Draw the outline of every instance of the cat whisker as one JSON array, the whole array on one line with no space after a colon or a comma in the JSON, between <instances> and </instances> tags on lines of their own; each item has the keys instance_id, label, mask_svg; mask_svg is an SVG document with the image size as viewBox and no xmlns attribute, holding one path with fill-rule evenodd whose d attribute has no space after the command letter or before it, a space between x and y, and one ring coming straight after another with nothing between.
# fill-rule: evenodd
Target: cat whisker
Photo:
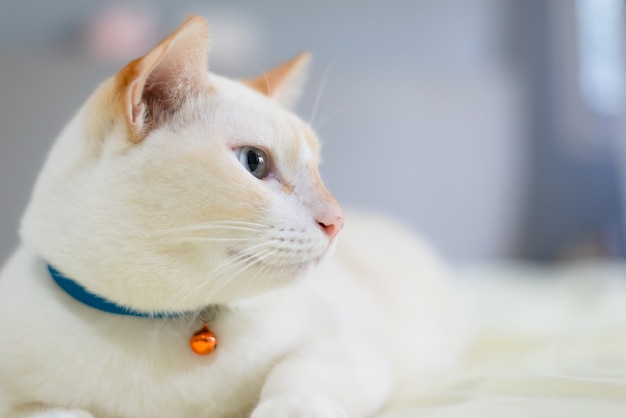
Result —
<instances>
[{"instance_id":1,"label":"cat whisker","mask_svg":"<svg viewBox=\"0 0 626 418\"><path fill-rule=\"evenodd\" d=\"M246 233L246 235L262 233L269 226L261 224L248 222L227 221L202 223L165 229L154 233L153 236L158 239L162 238L171 239L173 237L178 241L197 241L201 239L220 241L236 241L253 240L253 237L248 238L242 237L230 237L227 235L235 235L238 233ZM193 237L189 234L198 234L198 236ZM179 237L176 235L184 235Z\"/></svg>"},{"instance_id":2,"label":"cat whisker","mask_svg":"<svg viewBox=\"0 0 626 418\"><path fill-rule=\"evenodd\" d=\"M267 274L268 271L276 270L275 267L266 263L262 263L259 268L256 272L250 279L250 280L254 285L258 281L266 282L270 280L271 274Z\"/></svg>"},{"instance_id":3,"label":"cat whisker","mask_svg":"<svg viewBox=\"0 0 626 418\"><path fill-rule=\"evenodd\" d=\"M258 242L257 244L246 247L242 249L232 249L232 253L238 257L253 257L253 251L259 249L263 249L263 247L267 247L269 249L277 249L271 246L280 242L277 240L268 240L266 241Z\"/></svg>"},{"instance_id":4,"label":"cat whisker","mask_svg":"<svg viewBox=\"0 0 626 418\"><path fill-rule=\"evenodd\" d=\"M254 265L262 262L262 260L272 255L277 250L268 250L266 249L254 257L246 256L242 255L238 260L233 263L226 263L223 267L216 270L212 273L212 280L219 276L221 276L225 279L219 283L213 283L212 291L209 296L210 298L216 294L235 278L239 276L244 271Z\"/></svg>"},{"instance_id":5,"label":"cat whisker","mask_svg":"<svg viewBox=\"0 0 626 418\"><path fill-rule=\"evenodd\" d=\"M215 220L203 222L198 222L193 224L187 225L192 227L202 225L214 225L221 226L225 225L228 226L232 225L237 226L264 227L268 226L265 224L255 222L239 220L233 220L223 219L221 220ZM185 225L181 227L186 227Z\"/></svg>"},{"instance_id":6,"label":"cat whisker","mask_svg":"<svg viewBox=\"0 0 626 418\"><path fill-rule=\"evenodd\" d=\"M340 114L346 111L350 110L354 110L355 106L351 106L347 105L346 106L338 107L327 116L325 118L321 119L320 123L315 126L314 127L315 131L317 132L321 132L326 125L332 120Z\"/></svg>"},{"instance_id":7,"label":"cat whisker","mask_svg":"<svg viewBox=\"0 0 626 418\"><path fill-rule=\"evenodd\" d=\"M268 249L256 255L252 258L247 259L248 264L240 267L231 277L235 277L245 270L254 265L259 264L262 266L264 265L263 260L271 256L277 252L277 250L270 250Z\"/></svg>"},{"instance_id":8,"label":"cat whisker","mask_svg":"<svg viewBox=\"0 0 626 418\"><path fill-rule=\"evenodd\" d=\"M194 237L175 237L173 240L183 242L248 242L256 239L252 237L245 238L247 237L236 238L216 237L208 237L196 236Z\"/></svg>"},{"instance_id":9,"label":"cat whisker","mask_svg":"<svg viewBox=\"0 0 626 418\"><path fill-rule=\"evenodd\" d=\"M274 251L278 251L271 248L263 248L264 246L268 246L274 243L273 241L264 241L251 246L249 246L242 250L233 253L233 257L226 263L221 267L215 270L214 269L210 276L215 276L219 274L224 274L229 268L234 267L258 258L258 254L253 256L252 252L260 249L263 251L271 250Z\"/></svg>"},{"instance_id":10,"label":"cat whisker","mask_svg":"<svg viewBox=\"0 0 626 418\"><path fill-rule=\"evenodd\" d=\"M335 64L336 60L333 60L327 67L323 75L318 89L315 98L311 116L310 121L310 125L313 126L316 118L320 103L321 103L321 98L325 90L328 79L329 79L330 73L333 68Z\"/></svg>"},{"instance_id":11,"label":"cat whisker","mask_svg":"<svg viewBox=\"0 0 626 418\"><path fill-rule=\"evenodd\" d=\"M170 228L161 231L159 232L166 233L172 233L196 231L211 231L215 230L232 231L258 232L267 228L267 226L260 224L219 224L209 223L207 224L197 224L185 226Z\"/></svg>"},{"instance_id":12,"label":"cat whisker","mask_svg":"<svg viewBox=\"0 0 626 418\"><path fill-rule=\"evenodd\" d=\"M269 271L271 273L267 274L264 274L264 279L267 280L271 280L273 273L277 273L282 268L282 264L275 264L263 263L261 267L261 272L265 273ZM254 275L257 276L259 275Z\"/></svg>"}]
</instances>

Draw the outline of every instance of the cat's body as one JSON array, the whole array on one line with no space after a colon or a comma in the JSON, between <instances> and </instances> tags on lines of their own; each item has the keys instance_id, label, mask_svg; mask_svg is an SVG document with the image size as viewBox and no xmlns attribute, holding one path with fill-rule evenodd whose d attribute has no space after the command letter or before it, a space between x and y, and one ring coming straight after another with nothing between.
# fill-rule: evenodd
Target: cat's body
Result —
<instances>
[{"instance_id":1,"label":"cat's body","mask_svg":"<svg viewBox=\"0 0 626 418\"><path fill-rule=\"evenodd\" d=\"M436 259L427 248L388 222L358 215L348 219L335 255L308 273L326 255L343 225L343 214L316 174L317 140L308 127L271 99L239 83L206 73L206 28L202 19L192 18L154 50L131 64L97 91L59 137L42 172L22 224L23 241L0 275L0 416L17 417L203 417L362 417L374 415L397 387L422 379L451 363L459 349L458 321ZM174 318L144 318L106 313L75 300L51 279L47 262L97 295L139 312L194 312ZM303 61L302 56L249 85L270 96L289 99L289 87ZM190 349L189 338L218 305L208 325L219 341L211 355L197 355Z\"/></svg>"}]
</instances>

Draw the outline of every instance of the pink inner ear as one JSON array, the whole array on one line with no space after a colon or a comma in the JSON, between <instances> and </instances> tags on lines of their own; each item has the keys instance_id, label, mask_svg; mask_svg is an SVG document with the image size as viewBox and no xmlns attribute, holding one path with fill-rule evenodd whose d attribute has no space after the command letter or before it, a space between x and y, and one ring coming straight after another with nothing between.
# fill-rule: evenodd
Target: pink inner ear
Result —
<instances>
[{"instance_id":1,"label":"pink inner ear","mask_svg":"<svg viewBox=\"0 0 626 418\"><path fill-rule=\"evenodd\" d=\"M132 125L136 126L141 130L141 126L136 125L143 125L143 118L145 109L145 105L142 101L141 92L142 94L142 89L140 86L139 80L134 80L131 85L129 95L129 108L130 120Z\"/></svg>"},{"instance_id":2,"label":"pink inner ear","mask_svg":"<svg viewBox=\"0 0 626 418\"><path fill-rule=\"evenodd\" d=\"M158 116L176 110L189 93L204 87L203 82L207 73L208 32L206 23L201 17L189 17L180 27L144 56L130 63L118 75L122 87L125 91L124 104L127 114L128 124L135 136L131 141L137 142L143 139L150 127L146 126L148 119L151 126L158 124Z\"/></svg>"}]
</instances>

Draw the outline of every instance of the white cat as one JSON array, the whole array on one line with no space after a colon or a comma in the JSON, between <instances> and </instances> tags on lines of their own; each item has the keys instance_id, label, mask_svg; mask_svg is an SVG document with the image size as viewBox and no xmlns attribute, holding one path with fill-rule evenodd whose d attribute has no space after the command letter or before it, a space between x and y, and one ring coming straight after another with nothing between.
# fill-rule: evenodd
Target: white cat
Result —
<instances>
[{"instance_id":1,"label":"white cat","mask_svg":"<svg viewBox=\"0 0 626 418\"><path fill-rule=\"evenodd\" d=\"M253 81L237 82L207 72L208 28L203 19L190 16L183 25L142 58L135 60L98 88L57 139L38 180L21 226L22 243L5 266L0 279L0 417L96 417L100 418L185 417L371 417L408 382L420 382L450 364L458 353L460 334L455 309L435 256L424 246L390 222L350 213L335 254L322 262L343 226L343 212L321 181L317 170L318 142L310 127L279 104L294 100L309 56L305 53Z\"/></svg>"}]
</instances>

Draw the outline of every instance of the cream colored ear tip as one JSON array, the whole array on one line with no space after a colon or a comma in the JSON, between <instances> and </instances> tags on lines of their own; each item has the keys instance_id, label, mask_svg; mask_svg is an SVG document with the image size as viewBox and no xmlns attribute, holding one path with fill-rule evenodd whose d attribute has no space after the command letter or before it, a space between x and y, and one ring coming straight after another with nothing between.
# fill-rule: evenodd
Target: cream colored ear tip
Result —
<instances>
[{"instance_id":1,"label":"cream colored ear tip","mask_svg":"<svg viewBox=\"0 0 626 418\"><path fill-rule=\"evenodd\" d=\"M304 51L287 61L284 65L288 70L288 77L298 77L302 79L306 79L308 75L309 68L312 58L312 54L308 51Z\"/></svg>"},{"instance_id":2,"label":"cream colored ear tip","mask_svg":"<svg viewBox=\"0 0 626 418\"><path fill-rule=\"evenodd\" d=\"M312 59L312 55L310 51L306 50L305 50L298 55L296 59L299 64L302 65L308 64Z\"/></svg>"},{"instance_id":3,"label":"cream colored ear tip","mask_svg":"<svg viewBox=\"0 0 626 418\"><path fill-rule=\"evenodd\" d=\"M180 28L187 28L195 26L199 29L201 29L204 33L208 34L208 28L209 26L207 21L204 17L197 15L188 15L184 21L180 26Z\"/></svg>"},{"instance_id":4,"label":"cream colored ear tip","mask_svg":"<svg viewBox=\"0 0 626 418\"><path fill-rule=\"evenodd\" d=\"M188 15L183 23L183 25L192 24L208 25L207 20L203 17L199 15Z\"/></svg>"}]
</instances>

